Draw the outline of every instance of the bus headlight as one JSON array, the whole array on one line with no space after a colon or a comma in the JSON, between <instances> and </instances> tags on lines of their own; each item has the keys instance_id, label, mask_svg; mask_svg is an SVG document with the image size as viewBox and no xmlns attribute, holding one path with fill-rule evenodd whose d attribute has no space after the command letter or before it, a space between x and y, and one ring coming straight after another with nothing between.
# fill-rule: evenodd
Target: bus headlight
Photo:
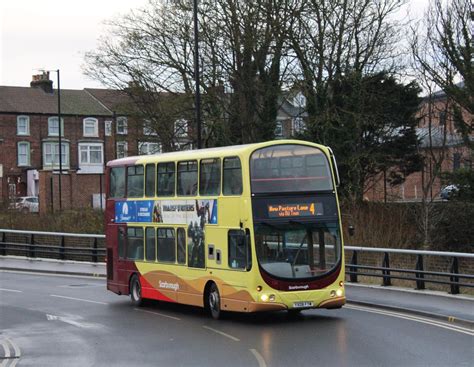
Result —
<instances>
[{"instance_id":1,"label":"bus headlight","mask_svg":"<svg viewBox=\"0 0 474 367\"><path fill-rule=\"evenodd\" d=\"M331 297L335 297L336 295L336 291L335 290L331 290L330 293L330 295Z\"/></svg>"},{"instance_id":2,"label":"bus headlight","mask_svg":"<svg viewBox=\"0 0 474 367\"><path fill-rule=\"evenodd\" d=\"M272 294L269 296L269 301L271 302L275 302L276 297L274 296L276 295Z\"/></svg>"},{"instance_id":3,"label":"bus headlight","mask_svg":"<svg viewBox=\"0 0 474 367\"><path fill-rule=\"evenodd\" d=\"M261 301L266 302L270 299L269 298L268 295L264 294L262 294L260 298L261 298Z\"/></svg>"},{"instance_id":4,"label":"bus headlight","mask_svg":"<svg viewBox=\"0 0 474 367\"><path fill-rule=\"evenodd\" d=\"M343 294L343 290L341 289L337 289L336 291L336 295L339 297L341 297Z\"/></svg>"}]
</instances>

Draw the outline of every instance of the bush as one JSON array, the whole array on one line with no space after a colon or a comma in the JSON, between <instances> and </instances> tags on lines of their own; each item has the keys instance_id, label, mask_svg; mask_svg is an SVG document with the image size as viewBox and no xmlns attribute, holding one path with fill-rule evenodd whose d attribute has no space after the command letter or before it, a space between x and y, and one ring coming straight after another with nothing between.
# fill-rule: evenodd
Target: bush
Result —
<instances>
[{"instance_id":1,"label":"bush","mask_svg":"<svg viewBox=\"0 0 474 367\"><path fill-rule=\"evenodd\" d=\"M25 214L12 210L5 210L0 213L0 228L7 229L12 229L38 231L65 232L74 233L104 234L104 214L102 211L90 209L79 209L77 210L70 210L42 215L33 213Z\"/></svg>"}]
</instances>

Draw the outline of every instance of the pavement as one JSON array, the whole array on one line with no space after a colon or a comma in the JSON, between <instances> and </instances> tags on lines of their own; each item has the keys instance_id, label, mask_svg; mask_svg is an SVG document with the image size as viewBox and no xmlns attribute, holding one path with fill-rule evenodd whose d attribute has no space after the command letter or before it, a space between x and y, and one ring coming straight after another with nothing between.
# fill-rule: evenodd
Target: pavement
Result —
<instances>
[{"instance_id":1,"label":"pavement","mask_svg":"<svg viewBox=\"0 0 474 367\"><path fill-rule=\"evenodd\" d=\"M350 283L346 283L346 294L348 303L361 306L382 308L389 311L409 313L424 317L434 318L443 321L474 328L474 297L466 295L452 295L445 292L423 290L422 291L406 288L388 287ZM65 261L49 259L36 259L14 256L0 256L0 271L16 271L77 276L83 276L105 278L106 274L105 263L98 263L71 261Z\"/></svg>"}]
</instances>

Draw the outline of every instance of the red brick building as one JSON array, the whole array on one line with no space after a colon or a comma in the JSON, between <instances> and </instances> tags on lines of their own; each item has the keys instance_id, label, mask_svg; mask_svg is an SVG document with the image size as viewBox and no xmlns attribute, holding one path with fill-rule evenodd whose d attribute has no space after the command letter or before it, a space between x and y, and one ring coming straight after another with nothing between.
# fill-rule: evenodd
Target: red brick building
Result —
<instances>
[{"instance_id":1,"label":"red brick building","mask_svg":"<svg viewBox=\"0 0 474 367\"><path fill-rule=\"evenodd\" d=\"M0 86L0 202L7 203L15 196L39 196L41 212L59 207L59 150L58 95L47 72L33 77L30 87L16 87ZM100 207L105 185L103 178L105 163L109 160L128 155L137 155L140 147L148 153L154 153L158 146L139 145L143 132L139 131L137 124L129 125L129 118L119 107L126 97L122 92L95 89L73 90L64 89L60 91L61 97L61 157L63 173L61 177L61 206L64 208L93 206Z\"/></svg>"},{"instance_id":2,"label":"red brick building","mask_svg":"<svg viewBox=\"0 0 474 367\"><path fill-rule=\"evenodd\" d=\"M441 189L451 183L444 181L442 173L452 172L462 168L473 169L474 158L471 151L465 145L462 137L456 129L453 116L453 102L449 100L444 92L440 91L424 99L419 111L420 122L417 132L420 142L419 150L424 157L424 169L408 176L403 184L391 187L385 180L383 173L366 183L365 199L373 201L420 201L424 198L429 201L441 200L440 195ZM473 117L464 110L463 115L464 121L473 121ZM474 135L470 139L474 141Z\"/></svg>"}]
</instances>

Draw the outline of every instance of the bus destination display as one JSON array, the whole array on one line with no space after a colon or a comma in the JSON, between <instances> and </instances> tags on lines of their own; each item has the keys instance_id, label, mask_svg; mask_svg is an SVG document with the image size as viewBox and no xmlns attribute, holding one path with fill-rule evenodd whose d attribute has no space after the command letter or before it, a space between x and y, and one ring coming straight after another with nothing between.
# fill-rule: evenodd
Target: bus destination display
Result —
<instances>
[{"instance_id":1,"label":"bus destination display","mask_svg":"<svg viewBox=\"0 0 474 367\"><path fill-rule=\"evenodd\" d=\"M277 204L271 204L267 205L268 213L268 217L271 218L301 217L316 216L323 215L323 207L322 203L308 202L306 203L299 203Z\"/></svg>"}]
</instances>

